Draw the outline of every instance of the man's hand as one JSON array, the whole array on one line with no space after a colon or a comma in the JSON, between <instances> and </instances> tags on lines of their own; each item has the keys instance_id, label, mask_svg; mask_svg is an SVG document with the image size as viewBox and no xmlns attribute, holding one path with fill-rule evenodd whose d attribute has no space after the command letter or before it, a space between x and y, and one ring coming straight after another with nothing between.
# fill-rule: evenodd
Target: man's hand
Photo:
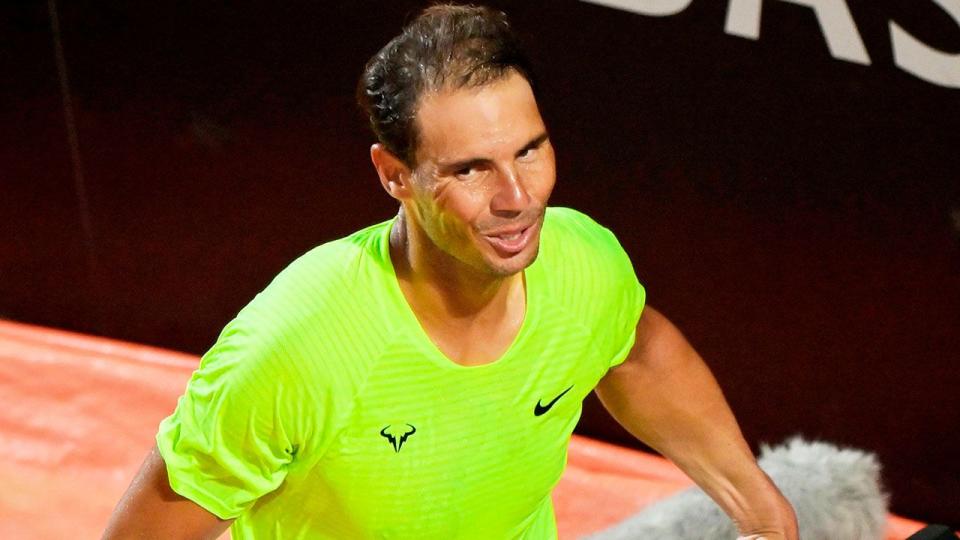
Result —
<instances>
[{"instance_id":1,"label":"man's hand","mask_svg":"<svg viewBox=\"0 0 960 540\"><path fill-rule=\"evenodd\" d=\"M743 539L798 540L796 517L790 504L758 466L715 380L706 365L680 332L660 313L647 305L637 326L636 343L624 362L607 373L597 386L596 391L602 402L618 422L633 435L674 462L704 490L733 520Z\"/></svg>"}]
</instances>

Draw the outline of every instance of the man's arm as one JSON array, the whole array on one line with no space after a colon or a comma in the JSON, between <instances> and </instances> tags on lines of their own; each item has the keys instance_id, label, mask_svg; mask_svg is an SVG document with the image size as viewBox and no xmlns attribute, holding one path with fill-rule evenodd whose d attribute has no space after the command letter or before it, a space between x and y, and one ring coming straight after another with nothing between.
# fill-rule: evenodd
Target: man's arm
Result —
<instances>
[{"instance_id":1,"label":"man's arm","mask_svg":"<svg viewBox=\"0 0 960 540\"><path fill-rule=\"evenodd\" d=\"M617 421L636 437L673 461L705 491L733 519L743 537L755 538L798 540L796 518L791 506L758 466L714 378L700 357L674 325L658 312L646 306L637 327L636 343L624 362L607 373L595 390L604 405Z\"/></svg>"},{"instance_id":2,"label":"man's arm","mask_svg":"<svg viewBox=\"0 0 960 540\"><path fill-rule=\"evenodd\" d=\"M222 520L199 505L170 489L165 463L155 446L144 461L137 475L115 509L101 540L128 539L172 539L176 540L215 539L230 526L231 520Z\"/></svg>"}]
</instances>

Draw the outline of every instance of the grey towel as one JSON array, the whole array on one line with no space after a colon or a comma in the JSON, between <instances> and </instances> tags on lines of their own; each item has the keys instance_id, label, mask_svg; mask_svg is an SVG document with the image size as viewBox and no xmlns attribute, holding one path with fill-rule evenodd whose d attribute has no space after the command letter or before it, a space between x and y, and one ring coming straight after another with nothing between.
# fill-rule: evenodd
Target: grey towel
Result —
<instances>
[{"instance_id":1,"label":"grey towel","mask_svg":"<svg viewBox=\"0 0 960 540\"><path fill-rule=\"evenodd\" d=\"M801 540L880 540L884 538L887 510L887 497L881 486L879 464L876 455L853 449L842 449L824 442L809 442L797 437L778 447L762 447L759 464L794 506L798 517ZM651 505L609 529L590 536L589 540L732 540L738 537L734 524L699 488L692 488Z\"/></svg>"}]
</instances>

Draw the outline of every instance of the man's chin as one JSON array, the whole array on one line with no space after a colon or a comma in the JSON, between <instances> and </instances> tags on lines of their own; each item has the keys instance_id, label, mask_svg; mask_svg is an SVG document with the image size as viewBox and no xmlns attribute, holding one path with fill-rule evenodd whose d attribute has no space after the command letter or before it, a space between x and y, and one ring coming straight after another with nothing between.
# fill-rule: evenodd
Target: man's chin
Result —
<instances>
[{"instance_id":1,"label":"man's chin","mask_svg":"<svg viewBox=\"0 0 960 540\"><path fill-rule=\"evenodd\" d=\"M499 257L495 257L496 260L488 260L488 266L494 274L503 277L508 277L523 271L535 261L539 253L539 243L536 243L523 252L519 253L512 257L507 258Z\"/></svg>"}]
</instances>

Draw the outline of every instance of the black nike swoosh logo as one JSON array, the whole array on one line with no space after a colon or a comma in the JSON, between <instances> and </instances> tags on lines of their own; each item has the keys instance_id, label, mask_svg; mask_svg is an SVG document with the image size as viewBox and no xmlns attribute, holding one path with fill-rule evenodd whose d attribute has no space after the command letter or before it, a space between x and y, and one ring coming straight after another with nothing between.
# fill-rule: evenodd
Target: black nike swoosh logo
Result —
<instances>
[{"instance_id":1,"label":"black nike swoosh logo","mask_svg":"<svg viewBox=\"0 0 960 540\"><path fill-rule=\"evenodd\" d=\"M534 410L534 416L540 416L544 414L549 411L552 407L559 399L573 388L573 384L544 406L541 403L539 399Z\"/></svg>"}]
</instances>

